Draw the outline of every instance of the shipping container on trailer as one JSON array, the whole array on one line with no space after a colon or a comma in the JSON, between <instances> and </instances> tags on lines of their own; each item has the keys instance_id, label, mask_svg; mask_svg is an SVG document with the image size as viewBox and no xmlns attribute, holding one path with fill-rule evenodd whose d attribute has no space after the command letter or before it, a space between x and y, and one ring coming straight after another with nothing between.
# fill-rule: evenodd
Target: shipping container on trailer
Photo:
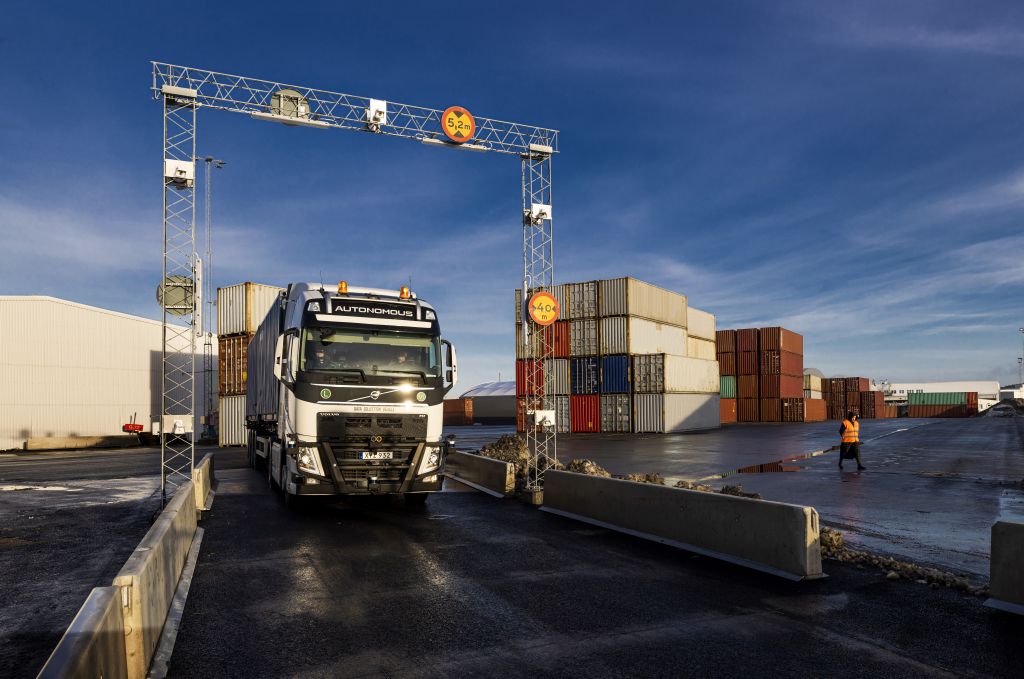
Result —
<instances>
[{"instance_id":1,"label":"shipping container on trailer","mask_svg":"<svg viewBox=\"0 0 1024 679\"><path fill-rule=\"evenodd\" d=\"M571 356L571 344L570 340L571 330L571 325L569 321L560 320L544 328L544 343L551 347L551 355L555 358L567 358Z\"/></svg>"},{"instance_id":2,"label":"shipping container on trailer","mask_svg":"<svg viewBox=\"0 0 1024 679\"><path fill-rule=\"evenodd\" d=\"M601 422L600 401L600 395L571 395L570 400L570 423L571 431L575 433L596 433L600 431Z\"/></svg>"},{"instance_id":3,"label":"shipping container on trailer","mask_svg":"<svg viewBox=\"0 0 1024 679\"><path fill-rule=\"evenodd\" d=\"M278 299L284 288L251 282L237 284L218 288L217 293L217 334L222 336L242 334L253 335L270 308Z\"/></svg>"},{"instance_id":4,"label":"shipping container on trailer","mask_svg":"<svg viewBox=\"0 0 1024 679\"><path fill-rule=\"evenodd\" d=\"M600 319L599 344L601 354L642 354L665 353L684 356L687 348L687 331L683 328L634 316L621 317L604 317Z\"/></svg>"},{"instance_id":5,"label":"shipping container on trailer","mask_svg":"<svg viewBox=\"0 0 1024 679\"><path fill-rule=\"evenodd\" d=\"M601 317L612 316L633 316L683 328L687 328L688 322L686 296L641 281L634 278L626 278L599 280L599 309Z\"/></svg>"},{"instance_id":6,"label":"shipping container on trailer","mask_svg":"<svg viewBox=\"0 0 1024 679\"><path fill-rule=\"evenodd\" d=\"M587 319L596 319L598 315L598 281L588 281L577 283L566 284L569 311L564 317L572 320Z\"/></svg>"},{"instance_id":7,"label":"shipping container on trailer","mask_svg":"<svg viewBox=\"0 0 1024 679\"><path fill-rule=\"evenodd\" d=\"M737 375L737 369L736 354L731 352L729 353L720 353L716 354L719 365L720 374L727 375Z\"/></svg>"},{"instance_id":8,"label":"shipping container on trailer","mask_svg":"<svg viewBox=\"0 0 1024 679\"><path fill-rule=\"evenodd\" d=\"M698 358L704 360L717 360L717 355L714 341L694 337L688 335L686 342L686 355L692 358Z\"/></svg>"},{"instance_id":9,"label":"shipping container on trailer","mask_svg":"<svg viewBox=\"0 0 1024 679\"><path fill-rule=\"evenodd\" d=\"M555 359L546 359L544 366L544 395L568 395L570 392L570 359L557 358Z\"/></svg>"},{"instance_id":10,"label":"shipping container on trailer","mask_svg":"<svg viewBox=\"0 0 1024 679\"><path fill-rule=\"evenodd\" d=\"M802 380L799 376L791 375L761 375L759 381L759 395L763 398L803 398Z\"/></svg>"},{"instance_id":11,"label":"shipping container on trailer","mask_svg":"<svg viewBox=\"0 0 1024 679\"><path fill-rule=\"evenodd\" d=\"M759 374L759 354L755 351L742 351L737 354L737 373L740 375L755 375Z\"/></svg>"},{"instance_id":12,"label":"shipping container on trailer","mask_svg":"<svg viewBox=\"0 0 1024 679\"><path fill-rule=\"evenodd\" d=\"M716 330L716 351L719 353L735 353L737 350L737 338L736 340L737 330L728 329L726 330Z\"/></svg>"},{"instance_id":13,"label":"shipping container on trailer","mask_svg":"<svg viewBox=\"0 0 1024 679\"><path fill-rule=\"evenodd\" d=\"M738 421L737 408L737 399L733 398L724 398L720 398L720 423L724 424L729 423L735 423Z\"/></svg>"},{"instance_id":14,"label":"shipping container on trailer","mask_svg":"<svg viewBox=\"0 0 1024 679\"><path fill-rule=\"evenodd\" d=\"M253 335L245 334L218 338L218 396L227 396L244 395L246 391L247 375L247 361L248 347Z\"/></svg>"},{"instance_id":15,"label":"shipping container on trailer","mask_svg":"<svg viewBox=\"0 0 1024 679\"><path fill-rule=\"evenodd\" d=\"M760 352L760 375L776 375L781 374L801 377L801 387L803 387L803 355L783 351L767 350Z\"/></svg>"},{"instance_id":16,"label":"shipping container on trailer","mask_svg":"<svg viewBox=\"0 0 1024 679\"><path fill-rule=\"evenodd\" d=\"M737 390L736 377L731 375L720 375L720 387L719 391L721 399L735 399L737 396Z\"/></svg>"},{"instance_id":17,"label":"shipping container on trailer","mask_svg":"<svg viewBox=\"0 0 1024 679\"><path fill-rule=\"evenodd\" d=\"M760 398L741 398L737 398L737 418L738 422L748 423L760 421Z\"/></svg>"},{"instance_id":18,"label":"shipping container on trailer","mask_svg":"<svg viewBox=\"0 0 1024 679\"><path fill-rule=\"evenodd\" d=\"M594 357L570 359L570 393L574 395L582 395L595 394L599 393L600 375L600 363L598 358Z\"/></svg>"},{"instance_id":19,"label":"shipping container on trailer","mask_svg":"<svg viewBox=\"0 0 1024 679\"><path fill-rule=\"evenodd\" d=\"M519 396L538 394L543 387L544 383L544 361L540 359L516 360L516 395Z\"/></svg>"},{"instance_id":20,"label":"shipping container on trailer","mask_svg":"<svg viewBox=\"0 0 1024 679\"><path fill-rule=\"evenodd\" d=\"M803 336L787 329L779 327L769 327L759 329L759 350L764 351L772 350L777 351L785 351L802 355L804 352Z\"/></svg>"},{"instance_id":21,"label":"shipping container on trailer","mask_svg":"<svg viewBox=\"0 0 1024 679\"><path fill-rule=\"evenodd\" d=\"M714 314L691 307L687 308L687 324L686 326L689 336L714 342L716 339L716 320Z\"/></svg>"},{"instance_id":22,"label":"shipping container on trailer","mask_svg":"<svg viewBox=\"0 0 1024 679\"><path fill-rule=\"evenodd\" d=\"M760 398L759 391L759 376L755 375L741 375L737 377L737 397L743 399L755 399Z\"/></svg>"},{"instance_id":23,"label":"shipping container on trailer","mask_svg":"<svg viewBox=\"0 0 1024 679\"><path fill-rule=\"evenodd\" d=\"M218 445L222 447L246 445L248 436L248 431L246 427L246 395L239 395L223 396L219 398L218 429Z\"/></svg>"},{"instance_id":24,"label":"shipping container on trailer","mask_svg":"<svg viewBox=\"0 0 1024 679\"><path fill-rule=\"evenodd\" d=\"M720 427L720 407L718 394L667 393L663 394L633 394L633 432L638 433L667 433L713 429Z\"/></svg>"},{"instance_id":25,"label":"shipping container on trailer","mask_svg":"<svg viewBox=\"0 0 1024 679\"><path fill-rule=\"evenodd\" d=\"M631 431L631 395L624 393L602 394L600 398L601 418L601 432L627 433Z\"/></svg>"},{"instance_id":26,"label":"shipping container on trailer","mask_svg":"<svg viewBox=\"0 0 1024 679\"><path fill-rule=\"evenodd\" d=\"M601 358L600 379L600 392L606 394L625 394L631 392L630 383L631 361L629 355L614 355Z\"/></svg>"},{"instance_id":27,"label":"shipping container on trailer","mask_svg":"<svg viewBox=\"0 0 1024 679\"><path fill-rule=\"evenodd\" d=\"M760 422L778 422L782 421L781 404L781 399L777 398L762 398L760 401Z\"/></svg>"},{"instance_id":28,"label":"shipping container on trailer","mask_svg":"<svg viewBox=\"0 0 1024 679\"><path fill-rule=\"evenodd\" d=\"M570 322L570 356L574 357L591 356L599 354L598 335L598 321L594 319L574 320Z\"/></svg>"},{"instance_id":29,"label":"shipping container on trailer","mask_svg":"<svg viewBox=\"0 0 1024 679\"><path fill-rule=\"evenodd\" d=\"M720 386L719 381L718 365L716 361L707 361L668 354L642 354L632 356L632 384L634 392L641 393L717 393Z\"/></svg>"}]
</instances>

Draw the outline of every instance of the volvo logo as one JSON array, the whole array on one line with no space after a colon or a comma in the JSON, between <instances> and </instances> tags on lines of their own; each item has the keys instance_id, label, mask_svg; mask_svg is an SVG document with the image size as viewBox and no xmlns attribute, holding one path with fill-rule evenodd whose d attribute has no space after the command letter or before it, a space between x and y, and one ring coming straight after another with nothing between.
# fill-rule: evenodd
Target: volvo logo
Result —
<instances>
[{"instance_id":1,"label":"volvo logo","mask_svg":"<svg viewBox=\"0 0 1024 679\"><path fill-rule=\"evenodd\" d=\"M381 393L379 390L374 390L368 395L372 398L370 399L376 400L380 397Z\"/></svg>"}]
</instances>

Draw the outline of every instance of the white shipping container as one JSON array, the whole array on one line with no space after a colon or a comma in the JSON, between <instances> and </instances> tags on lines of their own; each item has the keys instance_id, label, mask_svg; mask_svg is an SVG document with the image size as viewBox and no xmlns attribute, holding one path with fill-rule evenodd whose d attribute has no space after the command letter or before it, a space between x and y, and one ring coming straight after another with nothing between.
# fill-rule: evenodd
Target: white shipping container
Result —
<instances>
[{"instance_id":1,"label":"white shipping container","mask_svg":"<svg viewBox=\"0 0 1024 679\"><path fill-rule=\"evenodd\" d=\"M691 306L687 311L687 329L690 336L713 341L716 339L716 320L714 315L708 312L697 309Z\"/></svg>"},{"instance_id":2,"label":"white shipping container","mask_svg":"<svg viewBox=\"0 0 1024 679\"><path fill-rule=\"evenodd\" d=\"M566 284L569 307L569 314L564 317L571 320L596 318L598 314L598 284L596 280L587 282Z\"/></svg>"},{"instance_id":3,"label":"white shipping container","mask_svg":"<svg viewBox=\"0 0 1024 679\"><path fill-rule=\"evenodd\" d=\"M636 316L684 328L688 326L687 297L636 279L627 277L599 281L600 316Z\"/></svg>"},{"instance_id":4,"label":"white shipping container","mask_svg":"<svg viewBox=\"0 0 1024 679\"><path fill-rule=\"evenodd\" d=\"M217 320L218 334L222 336L237 334L253 334L263 320L267 312L284 288L250 282L246 282L217 289Z\"/></svg>"},{"instance_id":5,"label":"white shipping container","mask_svg":"<svg viewBox=\"0 0 1024 679\"><path fill-rule=\"evenodd\" d=\"M633 399L633 432L638 433L666 433L715 429L720 427L720 407L718 394L677 394L634 394Z\"/></svg>"},{"instance_id":6,"label":"white shipping container","mask_svg":"<svg viewBox=\"0 0 1024 679\"><path fill-rule=\"evenodd\" d=\"M545 397L545 402L548 409L555 410L556 416L556 433L569 433L571 424L570 415L570 407L569 396L554 395L554 396Z\"/></svg>"},{"instance_id":7,"label":"white shipping container","mask_svg":"<svg viewBox=\"0 0 1024 679\"><path fill-rule=\"evenodd\" d=\"M627 394L606 394L600 396L601 420L601 432L631 432L631 396Z\"/></svg>"},{"instance_id":8,"label":"white shipping container","mask_svg":"<svg viewBox=\"0 0 1024 679\"><path fill-rule=\"evenodd\" d=\"M600 351L601 355L620 354L644 354L665 353L683 356L687 354L687 332L684 328L633 316L602 318L600 322ZM571 342L575 345L575 325L571 331Z\"/></svg>"},{"instance_id":9,"label":"white shipping container","mask_svg":"<svg viewBox=\"0 0 1024 679\"><path fill-rule=\"evenodd\" d=\"M819 399L819 400L823 398L821 391L817 391L805 389L803 393L805 399Z\"/></svg>"},{"instance_id":10,"label":"white shipping container","mask_svg":"<svg viewBox=\"0 0 1024 679\"><path fill-rule=\"evenodd\" d=\"M235 396L223 396L219 398L218 439L219 447L247 445L247 430L245 424L246 398L245 394Z\"/></svg>"},{"instance_id":11,"label":"white shipping container","mask_svg":"<svg viewBox=\"0 0 1024 679\"><path fill-rule=\"evenodd\" d=\"M687 350L686 355L691 358L696 358L704 360L717 360L716 348L716 344L714 340L708 340L695 337L688 335L687 340Z\"/></svg>"},{"instance_id":12,"label":"white shipping container","mask_svg":"<svg viewBox=\"0 0 1024 679\"><path fill-rule=\"evenodd\" d=\"M544 361L544 391L545 395L566 395L570 394L569 370L569 359L548 359Z\"/></svg>"},{"instance_id":13,"label":"white shipping container","mask_svg":"<svg viewBox=\"0 0 1024 679\"><path fill-rule=\"evenodd\" d=\"M822 392L822 378L817 375L805 373L803 377L804 381L804 389L818 392Z\"/></svg>"},{"instance_id":14,"label":"white shipping container","mask_svg":"<svg viewBox=\"0 0 1024 679\"><path fill-rule=\"evenodd\" d=\"M523 340L523 324L516 324L516 359L537 358L541 356L543 345L542 341L543 336L541 327L531 324L531 333L528 342ZM528 351L532 346L532 352Z\"/></svg>"},{"instance_id":15,"label":"white shipping container","mask_svg":"<svg viewBox=\"0 0 1024 679\"><path fill-rule=\"evenodd\" d=\"M632 376L634 393L687 393L718 394L720 387L719 362L665 354L652 354L632 356Z\"/></svg>"},{"instance_id":16,"label":"white shipping container","mask_svg":"<svg viewBox=\"0 0 1024 679\"><path fill-rule=\"evenodd\" d=\"M591 319L586 320L575 320L570 322L570 355L574 357L582 357L598 355L598 321ZM626 353L624 352L603 352L607 353Z\"/></svg>"}]
</instances>

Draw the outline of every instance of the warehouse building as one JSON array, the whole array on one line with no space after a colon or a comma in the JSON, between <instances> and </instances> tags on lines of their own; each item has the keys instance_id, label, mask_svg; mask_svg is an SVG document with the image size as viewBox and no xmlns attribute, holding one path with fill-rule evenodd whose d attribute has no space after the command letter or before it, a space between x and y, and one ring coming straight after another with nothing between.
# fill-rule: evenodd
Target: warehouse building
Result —
<instances>
[{"instance_id":1,"label":"warehouse building","mask_svg":"<svg viewBox=\"0 0 1024 679\"><path fill-rule=\"evenodd\" d=\"M134 420L150 432L159 418L161 403L162 322L46 296L0 296L0 450L25 448L30 439L107 436L122 434L122 426ZM195 386L197 416L201 413L204 382L200 371ZM197 371L202 369L202 343L197 339Z\"/></svg>"},{"instance_id":2,"label":"warehouse building","mask_svg":"<svg viewBox=\"0 0 1024 679\"><path fill-rule=\"evenodd\" d=\"M477 424L497 425L502 424L514 424L516 416L516 397L514 381L503 381L486 383L474 387L466 391L460 398L471 401L472 423Z\"/></svg>"}]
</instances>

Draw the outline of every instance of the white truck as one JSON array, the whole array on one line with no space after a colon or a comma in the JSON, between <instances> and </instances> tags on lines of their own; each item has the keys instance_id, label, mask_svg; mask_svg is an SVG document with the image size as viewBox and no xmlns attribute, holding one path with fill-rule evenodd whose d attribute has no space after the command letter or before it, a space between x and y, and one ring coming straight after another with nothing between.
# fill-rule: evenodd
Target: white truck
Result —
<instances>
[{"instance_id":1,"label":"white truck","mask_svg":"<svg viewBox=\"0 0 1024 679\"><path fill-rule=\"evenodd\" d=\"M343 281L334 286L311 283L291 283L270 310L248 346L246 416L250 465L266 469L269 484L282 490L289 506L305 496L404 494L408 503L422 503L430 493L442 489L445 457L453 442L442 438L443 397L457 381L456 355L451 343L442 339L436 311L405 287L398 290L350 287Z\"/></svg>"}]
</instances>

